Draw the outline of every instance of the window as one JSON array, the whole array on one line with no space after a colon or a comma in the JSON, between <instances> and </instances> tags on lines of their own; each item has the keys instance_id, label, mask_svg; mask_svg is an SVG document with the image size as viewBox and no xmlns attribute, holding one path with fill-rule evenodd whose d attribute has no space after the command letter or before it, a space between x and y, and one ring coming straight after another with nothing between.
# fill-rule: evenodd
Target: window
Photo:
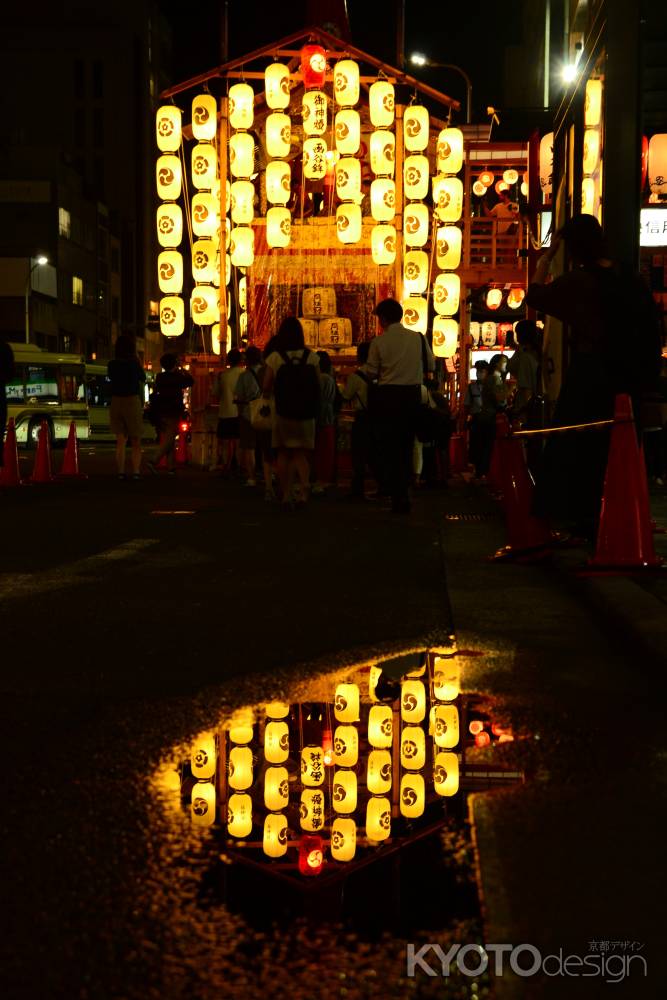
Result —
<instances>
[{"instance_id":1,"label":"window","mask_svg":"<svg viewBox=\"0 0 667 1000\"><path fill-rule=\"evenodd\" d=\"M69 239L71 235L71 219L70 212L61 207L59 210L59 235Z\"/></svg>"},{"instance_id":2,"label":"window","mask_svg":"<svg viewBox=\"0 0 667 1000\"><path fill-rule=\"evenodd\" d=\"M64 403L73 402L85 398L83 386L84 380L84 369L83 365L64 365L59 368L58 376L61 401Z\"/></svg>"},{"instance_id":3,"label":"window","mask_svg":"<svg viewBox=\"0 0 667 1000\"><path fill-rule=\"evenodd\" d=\"M81 306L83 305L83 279L75 275L72 278L72 303Z\"/></svg>"},{"instance_id":4,"label":"window","mask_svg":"<svg viewBox=\"0 0 667 1000\"><path fill-rule=\"evenodd\" d=\"M26 365L26 393L28 402L58 402L59 400L56 372L55 368L35 365Z\"/></svg>"},{"instance_id":5,"label":"window","mask_svg":"<svg viewBox=\"0 0 667 1000\"><path fill-rule=\"evenodd\" d=\"M7 402L15 405L25 401L25 389L24 385L25 375L25 368L23 364L17 363L15 366L14 373L10 380L6 386Z\"/></svg>"}]
</instances>

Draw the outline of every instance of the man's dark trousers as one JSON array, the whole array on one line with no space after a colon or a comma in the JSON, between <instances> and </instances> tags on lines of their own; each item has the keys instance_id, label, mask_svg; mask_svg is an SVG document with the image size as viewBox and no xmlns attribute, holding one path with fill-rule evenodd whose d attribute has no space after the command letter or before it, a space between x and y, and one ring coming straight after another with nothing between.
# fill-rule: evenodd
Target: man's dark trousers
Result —
<instances>
[{"instance_id":1,"label":"man's dark trousers","mask_svg":"<svg viewBox=\"0 0 667 1000\"><path fill-rule=\"evenodd\" d=\"M417 410L420 403L420 386L381 385L374 388L372 396L372 417L378 440L381 481L391 496L393 509L400 513L410 511L409 488L412 476L414 438Z\"/></svg>"}]
</instances>

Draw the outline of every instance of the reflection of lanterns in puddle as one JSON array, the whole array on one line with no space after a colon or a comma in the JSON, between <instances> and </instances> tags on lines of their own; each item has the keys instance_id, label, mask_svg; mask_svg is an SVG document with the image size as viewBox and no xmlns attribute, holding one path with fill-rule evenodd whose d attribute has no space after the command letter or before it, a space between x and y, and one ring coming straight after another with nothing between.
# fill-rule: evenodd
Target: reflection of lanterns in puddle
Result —
<instances>
[{"instance_id":1,"label":"reflection of lanterns in puddle","mask_svg":"<svg viewBox=\"0 0 667 1000\"><path fill-rule=\"evenodd\" d=\"M288 825L285 815L272 813L266 816L264 824L263 841L263 848L264 852L268 857L277 858L284 856L287 850L287 841Z\"/></svg>"},{"instance_id":2,"label":"reflection of lanterns in puddle","mask_svg":"<svg viewBox=\"0 0 667 1000\"><path fill-rule=\"evenodd\" d=\"M478 747L483 747L488 746L491 742L491 738L489 733L483 730L475 734L475 745Z\"/></svg>"},{"instance_id":3,"label":"reflection of lanterns in puddle","mask_svg":"<svg viewBox=\"0 0 667 1000\"><path fill-rule=\"evenodd\" d=\"M228 831L230 835L239 838L248 837L252 830L252 802L251 797L247 794L235 794L230 795L228 802Z\"/></svg>"},{"instance_id":4,"label":"reflection of lanterns in puddle","mask_svg":"<svg viewBox=\"0 0 667 1000\"><path fill-rule=\"evenodd\" d=\"M385 794L390 790L392 782L392 759L389 750L372 750L369 754L367 768L367 789L373 794Z\"/></svg>"},{"instance_id":5,"label":"reflection of lanterns in puddle","mask_svg":"<svg viewBox=\"0 0 667 1000\"><path fill-rule=\"evenodd\" d=\"M322 840L320 836L304 835L301 839L299 847L299 858L298 865L300 873L307 876L314 876L320 874L323 866L324 856Z\"/></svg>"},{"instance_id":6,"label":"reflection of lanterns in puddle","mask_svg":"<svg viewBox=\"0 0 667 1000\"><path fill-rule=\"evenodd\" d=\"M197 826L208 826L212 825L215 819L216 794L214 785L209 782L199 782L192 788L191 807L192 823Z\"/></svg>"},{"instance_id":7,"label":"reflection of lanterns in puddle","mask_svg":"<svg viewBox=\"0 0 667 1000\"><path fill-rule=\"evenodd\" d=\"M215 737L213 733L206 733L199 737L193 747L191 754L191 768L193 776L199 780L211 778L215 772L216 762L216 756Z\"/></svg>"},{"instance_id":8,"label":"reflection of lanterns in puddle","mask_svg":"<svg viewBox=\"0 0 667 1000\"><path fill-rule=\"evenodd\" d=\"M434 662L434 673L433 690L436 700L450 702L455 700L460 695L460 666L454 658L440 657L436 656Z\"/></svg>"},{"instance_id":9,"label":"reflection of lanterns in puddle","mask_svg":"<svg viewBox=\"0 0 667 1000\"><path fill-rule=\"evenodd\" d=\"M381 705L374 705L370 710L369 714L368 729L368 735L369 743L374 747L380 749L385 749L391 746L393 735L393 717L391 709L387 706Z\"/></svg>"},{"instance_id":10,"label":"reflection of lanterns in puddle","mask_svg":"<svg viewBox=\"0 0 667 1000\"><path fill-rule=\"evenodd\" d=\"M371 797L367 803L366 820L366 832L367 836L370 840L378 842L386 839L390 836L391 820L391 805L389 799L384 797Z\"/></svg>"},{"instance_id":11,"label":"reflection of lanterns in puddle","mask_svg":"<svg viewBox=\"0 0 667 1000\"><path fill-rule=\"evenodd\" d=\"M403 727L401 734L400 756L402 768L406 769L417 770L423 767L425 763L425 735L423 729L418 726L410 725Z\"/></svg>"},{"instance_id":12,"label":"reflection of lanterns in puddle","mask_svg":"<svg viewBox=\"0 0 667 1000\"><path fill-rule=\"evenodd\" d=\"M288 805L289 795L289 785L288 772L285 767L269 767L265 773L264 792L264 800L267 809L271 811L278 811Z\"/></svg>"},{"instance_id":13,"label":"reflection of lanterns in puddle","mask_svg":"<svg viewBox=\"0 0 667 1000\"><path fill-rule=\"evenodd\" d=\"M355 684L339 684L336 689L334 703L334 713L338 722L354 722L359 720L359 714L360 696L359 687Z\"/></svg>"},{"instance_id":14,"label":"reflection of lanterns in puddle","mask_svg":"<svg viewBox=\"0 0 667 1000\"><path fill-rule=\"evenodd\" d=\"M421 681L415 680L405 680L401 686L401 716L404 722L409 723L417 723L421 722L425 715L426 709L426 697L425 686Z\"/></svg>"},{"instance_id":15,"label":"reflection of lanterns in puddle","mask_svg":"<svg viewBox=\"0 0 667 1000\"><path fill-rule=\"evenodd\" d=\"M437 794L446 797L453 796L458 791L459 785L459 768L458 759L455 753L447 752L438 752L435 756L433 772L434 784L434 788Z\"/></svg>"},{"instance_id":16,"label":"reflection of lanterns in puddle","mask_svg":"<svg viewBox=\"0 0 667 1000\"><path fill-rule=\"evenodd\" d=\"M346 814L354 812L357 805L357 778L354 771L343 769L337 769L334 774L332 797L333 808L337 813Z\"/></svg>"},{"instance_id":17,"label":"reflection of lanterns in puddle","mask_svg":"<svg viewBox=\"0 0 667 1000\"><path fill-rule=\"evenodd\" d=\"M289 728L286 722L280 721L271 721L266 724L264 738L264 751L267 762L273 764L278 764L282 763L287 759L289 752Z\"/></svg>"},{"instance_id":18,"label":"reflection of lanterns in puddle","mask_svg":"<svg viewBox=\"0 0 667 1000\"><path fill-rule=\"evenodd\" d=\"M476 735L482 732L484 727L482 721L478 720L473 720L469 722L468 728L471 735Z\"/></svg>"},{"instance_id":19,"label":"reflection of lanterns in puddle","mask_svg":"<svg viewBox=\"0 0 667 1000\"><path fill-rule=\"evenodd\" d=\"M434 707L433 713L434 737L436 745L441 748L450 749L457 745L459 741L459 722L458 709L453 705L439 705Z\"/></svg>"},{"instance_id":20,"label":"reflection of lanterns in puddle","mask_svg":"<svg viewBox=\"0 0 667 1000\"><path fill-rule=\"evenodd\" d=\"M316 786L321 785L324 779L323 762L323 751L320 746L310 745L303 748L301 752L301 779L303 784L307 786Z\"/></svg>"},{"instance_id":21,"label":"reflection of lanterns in puddle","mask_svg":"<svg viewBox=\"0 0 667 1000\"><path fill-rule=\"evenodd\" d=\"M356 851L356 824L353 819L345 818L336 818L333 822L331 830L331 854L333 859L340 862L347 862L352 860Z\"/></svg>"},{"instance_id":22,"label":"reflection of lanterns in puddle","mask_svg":"<svg viewBox=\"0 0 667 1000\"><path fill-rule=\"evenodd\" d=\"M425 782L422 774L406 773L401 777L400 794L400 811L402 816L410 819L417 818L423 814L425 806Z\"/></svg>"},{"instance_id":23,"label":"reflection of lanterns in puddle","mask_svg":"<svg viewBox=\"0 0 667 1000\"><path fill-rule=\"evenodd\" d=\"M340 766L347 767L354 766L358 758L358 734L356 728L350 725L341 725L336 727L334 734L334 759L336 764Z\"/></svg>"},{"instance_id":24,"label":"reflection of lanterns in puddle","mask_svg":"<svg viewBox=\"0 0 667 1000\"><path fill-rule=\"evenodd\" d=\"M323 829L325 818L325 806L324 792L319 789L304 789L301 795L300 808L300 824L302 828L307 831L313 832Z\"/></svg>"},{"instance_id":25,"label":"reflection of lanterns in puddle","mask_svg":"<svg viewBox=\"0 0 667 1000\"><path fill-rule=\"evenodd\" d=\"M228 763L228 778L230 787L238 791L242 791L250 787L252 783L252 774L253 756L250 748L235 746L230 751Z\"/></svg>"}]
</instances>

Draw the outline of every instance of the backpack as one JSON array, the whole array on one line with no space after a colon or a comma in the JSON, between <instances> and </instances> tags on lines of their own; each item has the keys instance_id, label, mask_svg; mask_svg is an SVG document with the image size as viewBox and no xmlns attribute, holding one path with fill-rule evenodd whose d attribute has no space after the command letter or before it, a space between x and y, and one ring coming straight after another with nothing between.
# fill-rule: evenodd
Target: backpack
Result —
<instances>
[{"instance_id":1,"label":"backpack","mask_svg":"<svg viewBox=\"0 0 667 1000\"><path fill-rule=\"evenodd\" d=\"M318 372L315 366L307 363L310 352L306 347L301 358L290 358L287 353L281 351L280 354L284 362L277 371L275 379L274 390L276 413L281 417L297 420L313 419L319 414L320 392Z\"/></svg>"}]
</instances>

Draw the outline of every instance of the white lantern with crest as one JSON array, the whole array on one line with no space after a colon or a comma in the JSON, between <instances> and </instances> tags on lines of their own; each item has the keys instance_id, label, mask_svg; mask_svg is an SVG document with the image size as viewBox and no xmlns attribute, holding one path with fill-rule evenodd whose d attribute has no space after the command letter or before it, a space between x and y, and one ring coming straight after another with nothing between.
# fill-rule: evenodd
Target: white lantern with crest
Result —
<instances>
[{"instance_id":1,"label":"white lantern with crest","mask_svg":"<svg viewBox=\"0 0 667 1000\"><path fill-rule=\"evenodd\" d=\"M321 138L306 138L303 143L303 165L305 177L309 179L323 179L326 174L326 158L327 146L325 140Z\"/></svg>"},{"instance_id":2,"label":"white lantern with crest","mask_svg":"<svg viewBox=\"0 0 667 1000\"><path fill-rule=\"evenodd\" d=\"M433 303L435 311L442 316L451 316L458 312L460 296L460 279L457 274L445 272L437 275L434 283L433 292Z\"/></svg>"},{"instance_id":3,"label":"white lantern with crest","mask_svg":"<svg viewBox=\"0 0 667 1000\"><path fill-rule=\"evenodd\" d=\"M301 752L301 780L303 785L310 787L316 787L322 784L324 780L324 771L323 750L321 746L313 745L306 745Z\"/></svg>"},{"instance_id":4,"label":"white lantern with crest","mask_svg":"<svg viewBox=\"0 0 667 1000\"><path fill-rule=\"evenodd\" d=\"M308 136L322 136L327 130L327 98L325 92L318 90L304 91L302 102L302 117L304 134Z\"/></svg>"},{"instance_id":5,"label":"white lantern with crest","mask_svg":"<svg viewBox=\"0 0 667 1000\"><path fill-rule=\"evenodd\" d=\"M404 144L407 151L412 152L419 152L427 148L429 137L429 117L427 109L420 105L412 104L405 109L403 123Z\"/></svg>"},{"instance_id":6,"label":"white lantern with crest","mask_svg":"<svg viewBox=\"0 0 667 1000\"><path fill-rule=\"evenodd\" d=\"M434 739L437 746L444 749L451 749L458 745L459 739L459 714L456 705L436 705L433 709Z\"/></svg>"},{"instance_id":7,"label":"white lantern with crest","mask_svg":"<svg viewBox=\"0 0 667 1000\"><path fill-rule=\"evenodd\" d=\"M335 168L336 188L337 197L343 200L355 200L361 195L361 164L360 160L354 157L342 157L337 163Z\"/></svg>"},{"instance_id":8,"label":"white lantern with crest","mask_svg":"<svg viewBox=\"0 0 667 1000\"><path fill-rule=\"evenodd\" d=\"M240 839L249 836L252 830L252 800L249 794L241 794L235 793L230 796L228 800L228 831L230 835Z\"/></svg>"},{"instance_id":9,"label":"white lantern with crest","mask_svg":"<svg viewBox=\"0 0 667 1000\"><path fill-rule=\"evenodd\" d=\"M455 320L441 316L436 316L433 321L432 342L434 356L444 358L453 357L456 353L458 345L459 325Z\"/></svg>"},{"instance_id":10,"label":"white lantern with crest","mask_svg":"<svg viewBox=\"0 0 667 1000\"><path fill-rule=\"evenodd\" d=\"M255 191L253 183L248 180L236 180L231 185L231 214L232 222L238 225L248 225L252 222L254 215L254 205Z\"/></svg>"},{"instance_id":11,"label":"white lantern with crest","mask_svg":"<svg viewBox=\"0 0 667 1000\"><path fill-rule=\"evenodd\" d=\"M412 295L402 301L404 312L402 322L407 328L425 335L427 329L428 313L428 301L426 297Z\"/></svg>"},{"instance_id":12,"label":"white lantern with crest","mask_svg":"<svg viewBox=\"0 0 667 1000\"><path fill-rule=\"evenodd\" d=\"M287 760L289 753L289 727L284 721L278 720L273 720L266 723L264 735L264 754L267 762L271 764L280 764Z\"/></svg>"},{"instance_id":13,"label":"white lantern with crest","mask_svg":"<svg viewBox=\"0 0 667 1000\"><path fill-rule=\"evenodd\" d=\"M209 143L199 143L193 147L191 157L191 172L193 185L199 190L212 190L217 177L217 156L215 147Z\"/></svg>"},{"instance_id":14,"label":"white lantern with crest","mask_svg":"<svg viewBox=\"0 0 667 1000\"><path fill-rule=\"evenodd\" d=\"M215 822L216 799L215 786L209 782L199 782L193 786L191 796L191 814L193 825L203 827L210 826Z\"/></svg>"},{"instance_id":15,"label":"white lantern with crest","mask_svg":"<svg viewBox=\"0 0 667 1000\"><path fill-rule=\"evenodd\" d=\"M266 768L264 782L264 800L267 809L275 812L287 807L289 800L289 780L287 768L278 766Z\"/></svg>"},{"instance_id":16,"label":"white lantern with crest","mask_svg":"<svg viewBox=\"0 0 667 1000\"><path fill-rule=\"evenodd\" d=\"M463 202L463 184L458 178L442 176L439 175L433 178L433 195L434 209L440 222L450 223L458 221L461 217Z\"/></svg>"},{"instance_id":17,"label":"white lantern with crest","mask_svg":"<svg viewBox=\"0 0 667 1000\"><path fill-rule=\"evenodd\" d=\"M215 237L218 231L219 205L213 195L207 192L199 192L193 196L191 212L192 228L194 235L198 237Z\"/></svg>"},{"instance_id":18,"label":"white lantern with crest","mask_svg":"<svg viewBox=\"0 0 667 1000\"><path fill-rule=\"evenodd\" d=\"M346 108L337 112L335 119L334 130L336 150L342 155L355 155L359 149L361 134L360 114L355 110L350 108Z\"/></svg>"},{"instance_id":19,"label":"white lantern with crest","mask_svg":"<svg viewBox=\"0 0 667 1000\"><path fill-rule=\"evenodd\" d=\"M238 226L232 229L230 241L230 255L232 264L239 267L247 267L252 266L254 259L254 230L250 227Z\"/></svg>"},{"instance_id":20,"label":"white lantern with crest","mask_svg":"<svg viewBox=\"0 0 667 1000\"><path fill-rule=\"evenodd\" d=\"M217 754L216 753L215 737L214 733L204 733L196 740L191 752L190 763L193 776L198 780L204 780L212 778L215 772Z\"/></svg>"},{"instance_id":21,"label":"white lantern with crest","mask_svg":"<svg viewBox=\"0 0 667 1000\"><path fill-rule=\"evenodd\" d=\"M385 794L389 792L392 782L392 764L391 753L387 750L373 750L368 754L367 773L367 790L373 794Z\"/></svg>"},{"instance_id":22,"label":"white lantern with crest","mask_svg":"<svg viewBox=\"0 0 667 1000\"><path fill-rule=\"evenodd\" d=\"M335 64L333 72L333 87L336 103L343 107L350 107L358 103L360 90L359 67L355 61L350 59L342 59Z\"/></svg>"},{"instance_id":23,"label":"white lantern with crest","mask_svg":"<svg viewBox=\"0 0 667 1000\"><path fill-rule=\"evenodd\" d=\"M377 178L372 181L370 190L371 212L373 219L379 222L389 222L393 220L395 213L395 183L393 179L387 178Z\"/></svg>"},{"instance_id":24,"label":"white lantern with crest","mask_svg":"<svg viewBox=\"0 0 667 1000\"><path fill-rule=\"evenodd\" d=\"M181 243L183 230L183 219L181 207L176 204L166 203L158 206L156 217L158 242L162 247L170 249L178 247Z\"/></svg>"},{"instance_id":25,"label":"white lantern with crest","mask_svg":"<svg viewBox=\"0 0 667 1000\"><path fill-rule=\"evenodd\" d=\"M354 820L349 818L335 818L331 827L331 855L334 860L340 862L349 862L354 858L356 850L356 824Z\"/></svg>"},{"instance_id":26,"label":"white lantern with crest","mask_svg":"<svg viewBox=\"0 0 667 1000\"><path fill-rule=\"evenodd\" d=\"M237 83L230 87L228 96L229 106L229 123L232 128L246 130L252 128L254 117L254 92L252 87L245 83Z\"/></svg>"},{"instance_id":27,"label":"white lantern with crest","mask_svg":"<svg viewBox=\"0 0 667 1000\"><path fill-rule=\"evenodd\" d=\"M385 705L373 705L369 711L368 726L368 740L370 745L375 748L384 749L391 747L393 738L393 716L391 708Z\"/></svg>"},{"instance_id":28,"label":"white lantern with crest","mask_svg":"<svg viewBox=\"0 0 667 1000\"><path fill-rule=\"evenodd\" d=\"M161 152L168 153L177 152L181 144L182 132L182 114L180 109L172 105L166 105L159 108L156 114L156 141Z\"/></svg>"},{"instance_id":29,"label":"white lantern with crest","mask_svg":"<svg viewBox=\"0 0 667 1000\"><path fill-rule=\"evenodd\" d=\"M443 796L448 797L456 794L459 788L459 764L457 755L452 752L439 751L435 756L433 771L434 788L437 794Z\"/></svg>"},{"instance_id":30,"label":"white lantern with crest","mask_svg":"<svg viewBox=\"0 0 667 1000\"><path fill-rule=\"evenodd\" d=\"M422 681L409 679L402 682L401 687L401 717L404 722L409 723L419 723L424 719L426 712L426 691L425 686Z\"/></svg>"},{"instance_id":31,"label":"white lantern with crest","mask_svg":"<svg viewBox=\"0 0 667 1000\"><path fill-rule=\"evenodd\" d=\"M253 759L252 750L247 746L233 746L230 751L228 761L228 778L229 786L238 791L244 791L251 786L253 778Z\"/></svg>"},{"instance_id":32,"label":"white lantern with crest","mask_svg":"<svg viewBox=\"0 0 667 1000\"><path fill-rule=\"evenodd\" d=\"M266 67L265 72L265 93L267 106L274 110L282 110L288 107L290 100L289 77L289 66L276 62Z\"/></svg>"},{"instance_id":33,"label":"white lantern with crest","mask_svg":"<svg viewBox=\"0 0 667 1000\"><path fill-rule=\"evenodd\" d=\"M370 142L370 156L371 168L376 175L391 177L394 175L395 157L395 137L393 133L385 130L377 130L371 133Z\"/></svg>"},{"instance_id":34,"label":"white lantern with crest","mask_svg":"<svg viewBox=\"0 0 667 1000\"><path fill-rule=\"evenodd\" d=\"M584 174L593 174L598 164L600 149L600 132L596 129L587 129L584 133L583 158L583 170Z\"/></svg>"},{"instance_id":35,"label":"white lantern with crest","mask_svg":"<svg viewBox=\"0 0 667 1000\"><path fill-rule=\"evenodd\" d=\"M279 858L284 856L287 851L288 825L287 818L281 814L271 813L265 817L263 836L263 850L266 855L271 858Z\"/></svg>"},{"instance_id":36,"label":"white lantern with crest","mask_svg":"<svg viewBox=\"0 0 667 1000\"><path fill-rule=\"evenodd\" d=\"M181 164L179 157L173 154L165 154L158 157L156 164L156 173L157 193L159 198L169 201L174 201L179 198L181 192L182 178Z\"/></svg>"},{"instance_id":37,"label":"white lantern with crest","mask_svg":"<svg viewBox=\"0 0 667 1000\"><path fill-rule=\"evenodd\" d=\"M190 308L192 320L198 325L202 326L209 325L219 320L220 310L218 289L211 285L198 285L192 290L190 304Z\"/></svg>"},{"instance_id":38,"label":"white lantern with crest","mask_svg":"<svg viewBox=\"0 0 667 1000\"><path fill-rule=\"evenodd\" d=\"M377 797L373 796L368 801L366 815L366 833L368 838L373 841L378 842L382 841L388 838L390 834L391 824L391 804L388 798L384 797Z\"/></svg>"},{"instance_id":39,"label":"white lantern with crest","mask_svg":"<svg viewBox=\"0 0 667 1000\"><path fill-rule=\"evenodd\" d=\"M331 796L333 808L337 813L344 814L349 814L355 811L357 804L357 778L356 774L353 770L343 769L337 769L334 774L332 794Z\"/></svg>"},{"instance_id":40,"label":"white lantern with crest","mask_svg":"<svg viewBox=\"0 0 667 1000\"><path fill-rule=\"evenodd\" d=\"M388 128L394 123L395 109L395 95L394 86L386 80L378 80L369 87L369 108L371 123L376 128Z\"/></svg>"},{"instance_id":41,"label":"white lantern with crest","mask_svg":"<svg viewBox=\"0 0 667 1000\"><path fill-rule=\"evenodd\" d=\"M178 294L182 291L183 285L183 258L180 252L175 250L163 250L158 257L158 279L160 291L164 294Z\"/></svg>"},{"instance_id":42,"label":"white lantern with crest","mask_svg":"<svg viewBox=\"0 0 667 1000\"><path fill-rule=\"evenodd\" d=\"M162 334L166 337L176 337L181 335L184 330L184 304L183 299L175 295L163 297L160 301L160 329Z\"/></svg>"},{"instance_id":43,"label":"white lantern with crest","mask_svg":"<svg viewBox=\"0 0 667 1000\"><path fill-rule=\"evenodd\" d=\"M439 133L436 149L436 166L438 173L447 174L457 174L463 167L463 134L459 128L446 128Z\"/></svg>"},{"instance_id":44,"label":"white lantern with crest","mask_svg":"<svg viewBox=\"0 0 667 1000\"><path fill-rule=\"evenodd\" d=\"M267 116L265 124L266 131L265 136L267 154L271 157L286 157L289 155L291 146L291 121L288 115L276 112Z\"/></svg>"},{"instance_id":45,"label":"white lantern with crest","mask_svg":"<svg viewBox=\"0 0 667 1000\"><path fill-rule=\"evenodd\" d=\"M372 259L375 264L380 265L390 265L394 263L396 256L396 231L394 226L382 224L379 224L374 226L371 232L371 243Z\"/></svg>"},{"instance_id":46,"label":"white lantern with crest","mask_svg":"<svg viewBox=\"0 0 667 1000\"><path fill-rule=\"evenodd\" d=\"M291 191L291 171L289 163L281 160L274 160L267 163L265 179L267 200L272 204L286 205L289 200Z\"/></svg>"},{"instance_id":47,"label":"white lantern with crest","mask_svg":"<svg viewBox=\"0 0 667 1000\"><path fill-rule=\"evenodd\" d=\"M250 178L254 171L254 143L253 136L246 132L238 132L231 135L229 139L229 165L232 178Z\"/></svg>"},{"instance_id":48,"label":"white lantern with crest","mask_svg":"<svg viewBox=\"0 0 667 1000\"><path fill-rule=\"evenodd\" d=\"M273 207L268 209L266 217L266 233L267 245L271 248L284 248L290 245L291 233L291 214L286 207Z\"/></svg>"},{"instance_id":49,"label":"white lantern with crest","mask_svg":"<svg viewBox=\"0 0 667 1000\"><path fill-rule=\"evenodd\" d=\"M349 683L341 683L336 687L334 702L334 713L337 721L345 723L355 722L359 720L360 714L360 692L357 684Z\"/></svg>"},{"instance_id":50,"label":"white lantern with crest","mask_svg":"<svg viewBox=\"0 0 667 1000\"><path fill-rule=\"evenodd\" d=\"M414 819L419 817L423 814L425 807L425 783L424 778L421 774L408 772L402 775L399 794L400 810L402 816L409 819Z\"/></svg>"},{"instance_id":51,"label":"white lantern with crest","mask_svg":"<svg viewBox=\"0 0 667 1000\"><path fill-rule=\"evenodd\" d=\"M424 198L428 195L429 185L429 166L427 157L421 154L415 154L406 157L404 163L404 190L406 199L415 200L420 200Z\"/></svg>"},{"instance_id":52,"label":"white lantern with crest","mask_svg":"<svg viewBox=\"0 0 667 1000\"><path fill-rule=\"evenodd\" d=\"M324 792L319 789L306 788L301 792L300 811L300 824L302 829L308 832L317 832L323 828L325 820L325 799Z\"/></svg>"},{"instance_id":53,"label":"white lantern with crest","mask_svg":"<svg viewBox=\"0 0 667 1000\"><path fill-rule=\"evenodd\" d=\"M358 733L356 727L352 725L338 725L334 732L334 760L336 764L341 767L352 767L356 765L358 757Z\"/></svg>"},{"instance_id":54,"label":"white lantern with crest","mask_svg":"<svg viewBox=\"0 0 667 1000\"><path fill-rule=\"evenodd\" d=\"M195 97L192 102L192 133L194 138L199 141L211 141L215 138L217 127L217 101L211 94L202 94Z\"/></svg>"},{"instance_id":55,"label":"white lantern with crest","mask_svg":"<svg viewBox=\"0 0 667 1000\"><path fill-rule=\"evenodd\" d=\"M412 725L403 726L401 733L400 753L401 765L404 770L418 770L424 767L426 755L425 732L420 726Z\"/></svg>"},{"instance_id":56,"label":"white lantern with crest","mask_svg":"<svg viewBox=\"0 0 667 1000\"><path fill-rule=\"evenodd\" d=\"M404 241L407 247L419 248L424 246L428 240L429 232L429 212L427 206L421 203L416 202L406 205L404 211Z\"/></svg>"},{"instance_id":57,"label":"white lantern with crest","mask_svg":"<svg viewBox=\"0 0 667 1000\"><path fill-rule=\"evenodd\" d=\"M584 112L584 124L586 128L597 127L600 125L601 116L602 94L602 81L599 79L589 79L586 84Z\"/></svg>"},{"instance_id":58,"label":"white lantern with crest","mask_svg":"<svg viewBox=\"0 0 667 1000\"><path fill-rule=\"evenodd\" d=\"M403 263L403 280L404 292L409 295L425 293L428 287L429 269L429 260L428 255L425 251L417 250L409 250L404 254Z\"/></svg>"},{"instance_id":59,"label":"white lantern with crest","mask_svg":"<svg viewBox=\"0 0 667 1000\"><path fill-rule=\"evenodd\" d=\"M192 248L192 275L195 281L201 283L213 283L218 271L218 246L216 241L211 239L201 239L194 242Z\"/></svg>"},{"instance_id":60,"label":"white lantern with crest","mask_svg":"<svg viewBox=\"0 0 667 1000\"><path fill-rule=\"evenodd\" d=\"M461 669L458 661L455 657L435 656L433 667L434 671L433 690L435 698L440 701L452 702L460 695L460 677Z\"/></svg>"},{"instance_id":61,"label":"white lantern with crest","mask_svg":"<svg viewBox=\"0 0 667 1000\"><path fill-rule=\"evenodd\" d=\"M461 259L462 241L462 230L456 226L439 226L436 235L436 259L437 267L441 270L454 270L459 267Z\"/></svg>"},{"instance_id":62,"label":"white lantern with crest","mask_svg":"<svg viewBox=\"0 0 667 1000\"><path fill-rule=\"evenodd\" d=\"M362 220L361 207L353 203L343 203L337 207L336 214L336 223L338 239L341 243L348 244L357 243L361 239L362 229Z\"/></svg>"}]
</instances>

